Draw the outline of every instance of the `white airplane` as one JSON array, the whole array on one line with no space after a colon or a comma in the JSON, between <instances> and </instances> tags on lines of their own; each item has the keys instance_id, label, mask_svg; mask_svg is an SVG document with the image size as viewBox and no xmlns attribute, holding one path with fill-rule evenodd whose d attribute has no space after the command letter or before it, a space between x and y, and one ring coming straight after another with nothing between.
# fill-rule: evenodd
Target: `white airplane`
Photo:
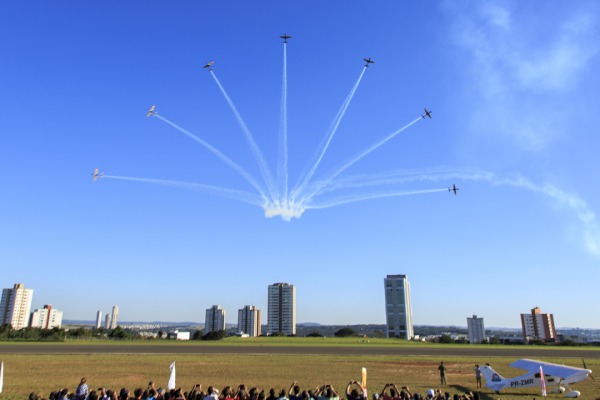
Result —
<instances>
[{"instance_id":1,"label":"white airplane","mask_svg":"<svg viewBox=\"0 0 600 400\"><path fill-rule=\"evenodd\" d=\"M492 369L489 365L484 365L480 367L482 374L486 381L486 387L496 391L498 394L502 389L509 388L517 388L536 387L541 388L541 379L540 366L543 373L546 386L551 393L564 393L567 388L569 390L564 394L568 398L575 398L580 396L580 391L570 389L570 384L581 381L591 375L592 371L586 368L580 368L528 359L520 359L510 364L511 367L527 370L528 372L522 375L511 378L505 378Z\"/></svg>"},{"instance_id":2,"label":"white airplane","mask_svg":"<svg viewBox=\"0 0 600 400\"><path fill-rule=\"evenodd\" d=\"M92 176L93 176L93 180L94 182L103 177L104 173L100 173L98 168L96 168L93 173Z\"/></svg>"},{"instance_id":3,"label":"white airplane","mask_svg":"<svg viewBox=\"0 0 600 400\"><path fill-rule=\"evenodd\" d=\"M153 116L157 114L157 112L155 110L155 105L152 105L147 111L147 117Z\"/></svg>"}]
</instances>

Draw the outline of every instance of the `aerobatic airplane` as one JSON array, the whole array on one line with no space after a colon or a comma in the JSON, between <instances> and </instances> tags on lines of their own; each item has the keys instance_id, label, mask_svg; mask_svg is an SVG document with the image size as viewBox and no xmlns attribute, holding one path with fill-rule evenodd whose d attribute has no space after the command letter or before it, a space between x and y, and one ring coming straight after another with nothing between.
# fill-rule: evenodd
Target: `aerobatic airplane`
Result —
<instances>
[{"instance_id":1,"label":"aerobatic airplane","mask_svg":"<svg viewBox=\"0 0 600 400\"><path fill-rule=\"evenodd\" d=\"M289 43L287 41L287 39L292 38L292 37L286 34L283 35L279 37L285 40L284 41L283 43L285 44Z\"/></svg>"},{"instance_id":2,"label":"aerobatic airplane","mask_svg":"<svg viewBox=\"0 0 600 400\"><path fill-rule=\"evenodd\" d=\"M104 173L100 173L98 168L96 168L93 173L92 176L93 176L93 180L94 182L103 177Z\"/></svg>"},{"instance_id":3,"label":"aerobatic airplane","mask_svg":"<svg viewBox=\"0 0 600 400\"><path fill-rule=\"evenodd\" d=\"M156 115L158 113L156 112L155 111L155 105L154 105L150 107L147 112L147 117L148 117L152 115Z\"/></svg>"},{"instance_id":4,"label":"aerobatic airplane","mask_svg":"<svg viewBox=\"0 0 600 400\"><path fill-rule=\"evenodd\" d=\"M585 361L583 364L584 368L580 368L529 359L520 359L510 364L509 366L529 371L522 375L511 378L504 378L488 365L480 366L481 372L486 381L486 387L496 391L497 393L506 388L518 388L535 387L542 388L542 383L541 378L543 373L544 381L546 387L551 388L551 393L563 393L568 389L564 396L571 398L575 398L580 396L581 392L571 389L569 385L584 380L588 375L591 376L592 371L586 368Z\"/></svg>"},{"instance_id":5,"label":"aerobatic airplane","mask_svg":"<svg viewBox=\"0 0 600 400\"><path fill-rule=\"evenodd\" d=\"M369 63L370 64L375 62L371 60L370 57L368 58L364 58L362 59L366 62L365 67L369 67Z\"/></svg>"},{"instance_id":6,"label":"aerobatic airplane","mask_svg":"<svg viewBox=\"0 0 600 400\"><path fill-rule=\"evenodd\" d=\"M425 110L425 114L422 115L422 118L425 118L426 116L430 118L431 119L432 119L431 112L432 111L428 111L425 107L424 112Z\"/></svg>"},{"instance_id":7,"label":"aerobatic airplane","mask_svg":"<svg viewBox=\"0 0 600 400\"><path fill-rule=\"evenodd\" d=\"M457 194L457 190L458 192L459 188L457 188L455 184L454 183L452 188L450 188L449 186L448 191L451 192L453 191L456 196Z\"/></svg>"},{"instance_id":8,"label":"aerobatic airplane","mask_svg":"<svg viewBox=\"0 0 600 400\"><path fill-rule=\"evenodd\" d=\"M211 62L207 62L203 67L204 69L208 69L208 71L212 71L212 66L214 63L214 61L209 61Z\"/></svg>"}]
</instances>

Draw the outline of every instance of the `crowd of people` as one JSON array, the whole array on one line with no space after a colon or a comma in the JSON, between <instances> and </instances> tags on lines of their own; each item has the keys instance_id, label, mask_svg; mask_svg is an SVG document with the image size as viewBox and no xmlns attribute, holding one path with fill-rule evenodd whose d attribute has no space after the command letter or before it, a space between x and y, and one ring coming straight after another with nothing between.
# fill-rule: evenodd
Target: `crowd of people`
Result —
<instances>
[{"instance_id":1,"label":"crowd of people","mask_svg":"<svg viewBox=\"0 0 600 400\"><path fill-rule=\"evenodd\" d=\"M47 400L340 400L340 396L333 386L328 384L320 386L314 389L304 390L295 382L287 389L277 390L273 388L267 391L255 387L249 388L242 384L236 387L226 386L220 391L215 387L209 386L204 390L201 384L197 384L187 392L180 388L174 389L155 388L154 382L150 381L146 388L137 388L132 392L124 387L119 390L101 388L90 390L86 378L82 378L76 390L72 392L66 388L51 392ZM372 394L372 400L479 400L479 394L471 392L451 395L448 391L443 392L439 389L429 389L425 394L413 393L406 385L399 389L394 383L388 383L383 388L381 392ZM345 400L368 400L366 389L357 381L350 381L347 385L345 391ZM31 393L28 400L43 400L39 394Z\"/></svg>"}]
</instances>

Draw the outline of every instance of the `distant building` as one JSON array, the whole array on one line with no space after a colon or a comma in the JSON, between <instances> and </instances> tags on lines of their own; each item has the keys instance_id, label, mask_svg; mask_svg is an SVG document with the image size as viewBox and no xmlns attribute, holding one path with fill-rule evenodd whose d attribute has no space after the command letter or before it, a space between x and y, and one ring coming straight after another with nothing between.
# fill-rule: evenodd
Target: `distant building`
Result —
<instances>
[{"instance_id":1,"label":"distant building","mask_svg":"<svg viewBox=\"0 0 600 400\"><path fill-rule=\"evenodd\" d=\"M556 340L556 332L554 323L553 314L542 314L539 306L532 309L530 314L521 314L522 330L524 339L531 338L540 339L546 341L551 341Z\"/></svg>"},{"instance_id":2,"label":"distant building","mask_svg":"<svg viewBox=\"0 0 600 400\"><path fill-rule=\"evenodd\" d=\"M100 329L102 325L102 312L100 309L98 312L97 310L96 321L96 326L95 324L96 329Z\"/></svg>"},{"instance_id":3,"label":"distant building","mask_svg":"<svg viewBox=\"0 0 600 400\"><path fill-rule=\"evenodd\" d=\"M38 309L31 313L30 322L29 326L33 328L49 329L58 328L62 328L62 322L63 312L59 310L55 309L50 305L44 305L44 309Z\"/></svg>"},{"instance_id":4,"label":"distant building","mask_svg":"<svg viewBox=\"0 0 600 400\"><path fill-rule=\"evenodd\" d=\"M33 293L33 289L25 289L24 284L18 283L12 288L3 289L1 298L0 299L0 325L5 324L10 324L12 328L18 330L27 327L30 319L30 311Z\"/></svg>"},{"instance_id":5,"label":"distant building","mask_svg":"<svg viewBox=\"0 0 600 400\"><path fill-rule=\"evenodd\" d=\"M252 305L247 305L242 309L238 310L238 327L237 332L241 334L244 333L251 337L260 336L261 334L261 311Z\"/></svg>"},{"instance_id":6,"label":"distant building","mask_svg":"<svg viewBox=\"0 0 600 400\"><path fill-rule=\"evenodd\" d=\"M115 305L112 309L111 321L110 325L110 329L115 329L118 325L118 317L119 307Z\"/></svg>"},{"instance_id":7,"label":"distant building","mask_svg":"<svg viewBox=\"0 0 600 400\"><path fill-rule=\"evenodd\" d=\"M181 332L177 330L175 330L175 331L168 334L168 336L170 339L181 340L190 340L190 333L189 331L185 332Z\"/></svg>"},{"instance_id":8,"label":"distant building","mask_svg":"<svg viewBox=\"0 0 600 400\"><path fill-rule=\"evenodd\" d=\"M295 286L288 283L276 283L268 286L268 317L267 326L269 335L275 334L279 334L287 336L296 334L296 295Z\"/></svg>"},{"instance_id":9,"label":"distant building","mask_svg":"<svg viewBox=\"0 0 600 400\"><path fill-rule=\"evenodd\" d=\"M221 308L220 305L213 305L212 307L206 310L205 327L204 334L215 331L225 330L225 322L226 310Z\"/></svg>"},{"instance_id":10,"label":"distant building","mask_svg":"<svg viewBox=\"0 0 600 400\"><path fill-rule=\"evenodd\" d=\"M477 344L486 341L486 337L483 318L479 318L475 315L471 318L467 318L468 336L469 343L473 344Z\"/></svg>"},{"instance_id":11,"label":"distant building","mask_svg":"<svg viewBox=\"0 0 600 400\"><path fill-rule=\"evenodd\" d=\"M410 340L414 335L412 319L412 313L410 293L410 284L406 275L388 275L384 280L385 297L386 307L386 325L387 337L394 338L398 338Z\"/></svg>"},{"instance_id":12,"label":"distant building","mask_svg":"<svg viewBox=\"0 0 600 400\"><path fill-rule=\"evenodd\" d=\"M112 329L111 328L111 316L110 314L106 314L105 319L105 326L104 326L106 330Z\"/></svg>"}]
</instances>

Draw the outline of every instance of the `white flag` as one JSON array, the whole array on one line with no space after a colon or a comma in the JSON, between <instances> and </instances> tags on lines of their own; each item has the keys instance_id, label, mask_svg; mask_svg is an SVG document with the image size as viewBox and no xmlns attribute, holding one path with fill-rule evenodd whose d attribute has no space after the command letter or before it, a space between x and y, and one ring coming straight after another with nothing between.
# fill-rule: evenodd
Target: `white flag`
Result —
<instances>
[{"instance_id":1,"label":"white flag","mask_svg":"<svg viewBox=\"0 0 600 400\"><path fill-rule=\"evenodd\" d=\"M176 371L175 362L173 362L170 366L170 375L167 387L168 390L175 389L176 385Z\"/></svg>"},{"instance_id":2,"label":"white flag","mask_svg":"<svg viewBox=\"0 0 600 400\"><path fill-rule=\"evenodd\" d=\"M4 368L3 360L0 365L0 393L2 393L3 387Z\"/></svg>"}]
</instances>

